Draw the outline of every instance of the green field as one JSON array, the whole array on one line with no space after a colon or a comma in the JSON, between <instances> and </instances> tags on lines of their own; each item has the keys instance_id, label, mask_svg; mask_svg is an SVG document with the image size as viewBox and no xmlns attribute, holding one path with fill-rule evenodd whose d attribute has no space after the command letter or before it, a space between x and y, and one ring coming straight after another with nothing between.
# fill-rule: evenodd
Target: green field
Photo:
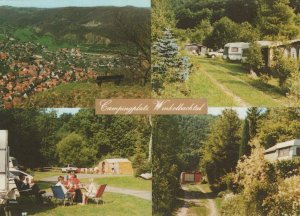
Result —
<instances>
[{"instance_id":1,"label":"green field","mask_svg":"<svg viewBox=\"0 0 300 216\"><path fill-rule=\"evenodd\" d=\"M64 207L57 200L52 199L51 203L45 204L35 204L34 200L20 198L19 201L22 210L28 212L28 215L46 216L72 215L100 215L109 216L114 215L118 216L137 215L151 215L151 201L132 196L115 193L105 192L103 196L104 204L97 205L90 201L88 205L82 206L77 204ZM119 176L115 175L106 177L94 178L94 181L98 184L107 184L110 186L129 189L151 191L151 181L141 179L130 176ZM41 189L51 193L50 188L53 183L40 180L45 178L62 175L61 172L34 172L34 178ZM81 182L88 182L88 179L82 178Z\"/></svg>"},{"instance_id":2,"label":"green field","mask_svg":"<svg viewBox=\"0 0 300 216\"><path fill-rule=\"evenodd\" d=\"M113 83L104 83L101 87L94 83L70 83L66 84L63 84L56 87L47 91L34 95L23 101L23 103L18 105L18 107L33 107L37 108L54 107L74 107L95 108L95 99L114 98L149 98L151 95L151 89L150 85L143 86L137 85L132 86L128 85L122 84L118 86Z\"/></svg>"},{"instance_id":3,"label":"green field","mask_svg":"<svg viewBox=\"0 0 300 216\"><path fill-rule=\"evenodd\" d=\"M45 216L66 216L83 215L96 216L100 215L107 216L126 216L130 215L134 216L138 216L142 215L146 216L151 215L151 201L146 200L127 195L117 194L105 192L103 196L104 203L103 205L99 204L99 205L89 202L89 204L84 206L78 205L65 206L65 207L58 202L48 204L38 205L32 202L27 201L26 203L21 203L21 207L23 211L28 212L28 215Z\"/></svg>"},{"instance_id":4,"label":"green field","mask_svg":"<svg viewBox=\"0 0 300 216\"><path fill-rule=\"evenodd\" d=\"M121 176L117 175L105 176L101 176L99 173L99 178L95 177L94 178L94 182L97 184L106 184L110 186L122 188L140 190L147 191L151 191L152 187L151 181L142 179L141 178L137 178L133 176ZM41 181L45 178L52 177L57 177L61 175L64 176L67 174L63 173L50 171L52 172L35 172L34 175L34 179L39 182L38 183L40 187L45 188L51 184ZM88 183L89 182L89 178L84 178L79 180L84 183Z\"/></svg>"},{"instance_id":5,"label":"green field","mask_svg":"<svg viewBox=\"0 0 300 216\"><path fill-rule=\"evenodd\" d=\"M272 107L285 106L288 102L284 92L278 87L278 83L274 80L270 80L267 84L258 78L254 78L249 75L248 71L243 68L240 63L230 63L217 58L213 59L191 56L191 62L193 65L192 71L189 79L186 84L191 91L189 95L185 96L181 93L179 88L174 84L171 84L166 87L164 95L161 97L178 97L182 98L186 97L191 98L208 98L208 106L265 106Z\"/></svg>"},{"instance_id":6,"label":"green field","mask_svg":"<svg viewBox=\"0 0 300 216\"><path fill-rule=\"evenodd\" d=\"M151 186L151 181L147 180L144 180L140 178L136 178L132 176L109 176L111 177L107 177L95 178L94 181L95 183L100 184L107 184L110 186L124 188L129 189L142 190L147 191L151 191L152 187ZM82 182L88 182L88 179L83 179Z\"/></svg>"}]
</instances>

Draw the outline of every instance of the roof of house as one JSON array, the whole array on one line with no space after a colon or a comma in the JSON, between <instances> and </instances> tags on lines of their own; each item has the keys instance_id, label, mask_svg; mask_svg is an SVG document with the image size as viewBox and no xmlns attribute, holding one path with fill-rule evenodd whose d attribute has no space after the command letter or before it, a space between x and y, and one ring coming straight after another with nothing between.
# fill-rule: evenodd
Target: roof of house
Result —
<instances>
[{"instance_id":1,"label":"roof of house","mask_svg":"<svg viewBox=\"0 0 300 216\"><path fill-rule=\"evenodd\" d=\"M233 42L225 44L225 47L233 46L247 48L249 47L249 43L243 42Z\"/></svg>"},{"instance_id":2,"label":"roof of house","mask_svg":"<svg viewBox=\"0 0 300 216\"><path fill-rule=\"evenodd\" d=\"M114 158L112 159L105 159L104 161L108 163L115 163L126 162L130 162L128 159L124 158Z\"/></svg>"},{"instance_id":3,"label":"roof of house","mask_svg":"<svg viewBox=\"0 0 300 216\"><path fill-rule=\"evenodd\" d=\"M203 47L207 47L201 44L193 43L191 43L189 44L184 45L187 47L188 46L194 46Z\"/></svg>"},{"instance_id":4,"label":"roof of house","mask_svg":"<svg viewBox=\"0 0 300 216\"><path fill-rule=\"evenodd\" d=\"M276 144L276 145L264 151L266 152L263 153L270 153L276 151L277 149L281 149L287 147L295 146L299 146L300 148L300 139L296 139L292 140Z\"/></svg>"},{"instance_id":5,"label":"roof of house","mask_svg":"<svg viewBox=\"0 0 300 216\"><path fill-rule=\"evenodd\" d=\"M300 42L300 39L293 39L295 40L290 40L285 42L277 41L257 41L258 44L263 47L275 47L280 46L286 44L292 44L298 42Z\"/></svg>"}]
</instances>

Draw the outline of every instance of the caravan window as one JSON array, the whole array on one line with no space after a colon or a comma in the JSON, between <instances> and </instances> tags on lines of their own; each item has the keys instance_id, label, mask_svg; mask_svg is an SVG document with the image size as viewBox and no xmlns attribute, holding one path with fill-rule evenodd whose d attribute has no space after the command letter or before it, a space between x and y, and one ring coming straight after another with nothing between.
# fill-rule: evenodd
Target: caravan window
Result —
<instances>
[{"instance_id":1,"label":"caravan window","mask_svg":"<svg viewBox=\"0 0 300 216\"><path fill-rule=\"evenodd\" d=\"M231 52L238 52L238 47L231 47Z\"/></svg>"},{"instance_id":2,"label":"caravan window","mask_svg":"<svg viewBox=\"0 0 300 216\"><path fill-rule=\"evenodd\" d=\"M297 148L296 151L296 155L299 156L300 156L300 148Z\"/></svg>"},{"instance_id":3,"label":"caravan window","mask_svg":"<svg viewBox=\"0 0 300 216\"><path fill-rule=\"evenodd\" d=\"M297 58L297 52L296 48L292 47L291 50L291 57L293 58Z\"/></svg>"},{"instance_id":4,"label":"caravan window","mask_svg":"<svg viewBox=\"0 0 300 216\"><path fill-rule=\"evenodd\" d=\"M278 156L279 157L289 156L290 148L290 147L286 148L279 149Z\"/></svg>"}]
</instances>

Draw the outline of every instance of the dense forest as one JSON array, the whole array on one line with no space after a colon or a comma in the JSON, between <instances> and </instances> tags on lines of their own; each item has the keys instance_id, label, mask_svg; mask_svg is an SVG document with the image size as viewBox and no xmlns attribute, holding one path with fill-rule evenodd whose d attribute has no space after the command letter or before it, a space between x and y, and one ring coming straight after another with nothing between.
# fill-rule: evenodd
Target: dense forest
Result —
<instances>
[{"instance_id":1,"label":"dense forest","mask_svg":"<svg viewBox=\"0 0 300 216\"><path fill-rule=\"evenodd\" d=\"M270 39L294 39L299 36L300 10L300 2L297 0L232 0L208 0L204 1L188 0L183 0L171 1L166 0L162 1L154 1L153 15L154 19L152 28L154 29L152 36L155 39L160 36L163 29L167 27L175 28L179 37L190 40L190 42L203 43L210 48L223 48L224 44L234 41L250 42L255 40Z\"/></svg>"},{"instance_id":2,"label":"dense forest","mask_svg":"<svg viewBox=\"0 0 300 216\"><path fill-rule=\"evenodd\" d=\"M151 132L148 117L128 116L105 116L95 115L93 109L81 109L77 114L70 114L66 113L59 115L54 111L48 110L26 109L12 109L10 110L0 110L0 129L8 130L9 134L9 139L10 155L16 157L20 164L28 168L33 168L45 166L61 166L69 163L81 167L93 166L103 158L114 157L123 157L132 159L134 164L141 168L150 169L148 165L150 132Z\"/></svg>"},{"instance_id":3,"label":"dense forest","mask_svg":"<svg viewBox=\"0 0 300 216\"><path fill-rule=\"evenodd\" d=\"M153 211L155 215L168 215L178 207L178 197L180 193L179 178L181 171L195 171L200 170L213 191L217 193L221 191L233 192L237 194L233 199L226 200L222 206L223 215L272 215L275 211L283 213L294 211L292 205L295 200L299 199L298 189L290 193L290 202L280 209L286 197L282 197L279 192L284 187L292 189L294 183L298 181L300 161L284 161L277 164L268 163L264 158L263 151L273 146L277 143L299 138L300 117L298 108L272 108L268 109L248 108L246 119L240 119L236 111L227 108L217 117L209 116L185 117L187 116L158 117L154 131L153 182ZM274 207L272 200L277 203L278 207Z\"/></svg>"}]
</instances>

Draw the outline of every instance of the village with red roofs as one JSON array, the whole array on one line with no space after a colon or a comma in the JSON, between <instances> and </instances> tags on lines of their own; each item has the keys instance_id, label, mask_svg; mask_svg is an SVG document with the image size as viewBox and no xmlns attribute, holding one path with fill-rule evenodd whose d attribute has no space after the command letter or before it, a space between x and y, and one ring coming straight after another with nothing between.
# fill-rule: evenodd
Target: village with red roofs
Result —
<instances>
[{"instance_id":1,"label":"village with red roofs","mask_svg":"<svg viewBox=\"0 0 300 216\"><path fill-rule=\"evenodd\" d=\"M4 108L13 108L32 95L38 93L48 90L62 84L73 82L95 82L97 75L102 75L104 70L100 73L98 68L106 68L105 76L107 73L107 69L121 67L120 57L83 53L77 48L67 49L69 48L62 48L55 52L48 51L45 46L29 42L20 42L12 38L10 38L5 41L0 41L0 106Z\"/></svg>"}]
</instances>

